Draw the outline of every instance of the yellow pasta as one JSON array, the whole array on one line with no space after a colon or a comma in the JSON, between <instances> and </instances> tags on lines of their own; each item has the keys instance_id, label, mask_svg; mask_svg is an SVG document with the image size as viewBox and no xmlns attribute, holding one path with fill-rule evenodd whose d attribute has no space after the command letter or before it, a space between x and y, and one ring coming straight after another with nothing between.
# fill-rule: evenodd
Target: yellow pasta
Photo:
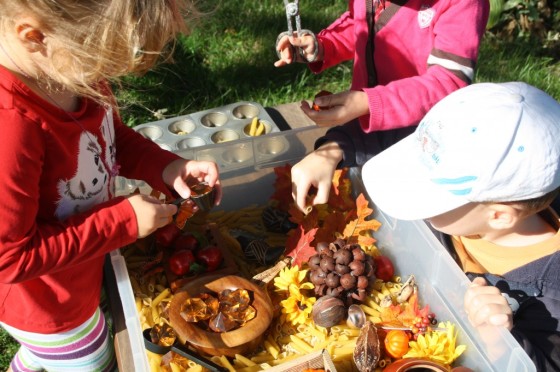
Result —
<instances>
[{"instance_id":1,"label":"yellow pasta","mask_svg":"<svg viewBox=\"0 0 560 372\"><path fill-rule=\"evenodd\" d=\"M257 355L253 356L250 358L254 363L259 364L267 362L269 362L275 359L272 355L268 354L264 353L266 354Z\"/></svg>"},{"instance_id":2,"label":"yellow pasta","mask_svg":"<svg viewBox=\"0 0 560 372\"><path fill-rule=\"evenodd\" d=\"M293 347L299 350L302 350L304 354L305 354L309 353L313 351L313 348L299 337L295 335L290 335L290 339Z\"/></svg>"},{"instance_id":3,"label":"yellow pasta","mask_svg":"<svg viewBox=\"0 0 560 372\"><path fill-rule=\"evenodd\" d=\"M265 126L263 122L259 120L258 123L257 130L256 128L255 136L260 136L265 130Z\"/></svg>"},{"instance_id":4,"label":"yellow pasta","mask_svg":"<svg viewBox=\"0 0 560 372\"><path fill-rule=\"evenodd\" d=\"M269 340L265 340L264 342L264 346L268 353L275 359L278 357L280 351L278 346L274 344L272 344Z\"/></svg>"},{"instance_id":5,"label":"yellow pasta","mask_svg":"<svg viewBox=\"0 0 560 372\"><path fill-rule=\"evenodd\" d=\"M249 367L257 365L257 364L246 357L240 354L235 354L235 360L247 367Z\"/></svg>"},{"instance_id":6,"label":"yellow pasta","mask_svg":"<svg viewBox=\"0 0 560 372\"><path fill-rule=\"evenodd\" d=\"M381 313L377 310L369 306L364 304L360 304L360 306L366 315L377 316L381 315L379 314Z\"/></svg>"},{"instance_id":7,"label":"yellow pasta","mask_svg":"<svg viewBox=\"0 0 560 372\"><path fill-rule=\"evenodd\" d=\"M168 288L166 288L166 289L157 295L152 301L151 305L152 307L156 307L162 300L170 296L171 294L171 290Z\"/></svg>"},{"instance_id":8,"label":"yellow pasta","mask_svg":"<svg viewBox=\"0 0 560 372\"><path fill-rule=\"evenodd\" d=\"M352 356L354 351L355 345L351 345L353 346L345 346L339 347L334 349L334 353L332 356L333 361L339 360L343 360Z\"/></svg>"},{"instance_id":9,"label":"yellow pasta","mask_svg":"<svg viewBox=\"0 0 560 372\"><path fill-rule=\"evenodd\" d=\"M193 363L192 367L190 362L189 365L189 366L186 371L189 372L202 372L203 370L202 366L199 365L193 362Z\"/></svg>"},{"instance_id":10,"label":"yellow pasta","mask_svg":"<svg viewBox=\"0 0 560 372\"><path fill-rule=\"evenodd\" d=\"M235 372L235 369L231 364L227 358L223 355L221 356L212 356L210 360L217 364L218 364L227 369L228 369L229 372Z\"/></svg>"}]
</instances>

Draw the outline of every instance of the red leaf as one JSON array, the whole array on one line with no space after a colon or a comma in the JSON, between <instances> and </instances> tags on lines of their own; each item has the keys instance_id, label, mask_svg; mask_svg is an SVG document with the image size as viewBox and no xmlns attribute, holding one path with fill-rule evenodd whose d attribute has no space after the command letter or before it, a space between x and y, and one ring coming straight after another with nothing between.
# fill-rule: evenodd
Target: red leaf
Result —
<instances>
[{"instance_id":1,"label":"red leaf","mask_svg":"<svg viewBox=\"0 0 560 372\"><path fill-rule=\"evenodd\" d=\"M312 229L307 232L306 233L301 225L297 228L293 229L288 233L288 238L286 242L287 256L291 257L293 258L292 265L297 265L301 268L303 263L306 263L310 257L316 253L315 249L311 246L311 242L314 240L317 228Z\"/></svg>"}]
</instances>

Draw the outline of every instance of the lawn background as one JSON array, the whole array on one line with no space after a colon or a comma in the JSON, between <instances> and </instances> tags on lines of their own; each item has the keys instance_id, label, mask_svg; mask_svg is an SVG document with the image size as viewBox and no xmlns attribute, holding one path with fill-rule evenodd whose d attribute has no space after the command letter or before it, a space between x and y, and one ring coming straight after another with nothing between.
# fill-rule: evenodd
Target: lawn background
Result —
<instances>
[{"instance_id":1,"label":"lawn background","mask_svg":"<svg viewBox=\"0 0 560 372\"><path fill-rule=\"evenodd\" d=\"M348 89L351 77L351 66L349 62L333 68L319 75L311 74L304 64L296 64L278 69L273 66L276 56L274 45L278 33L287 30L283 2L279 0L246 0L219 3L214 0L201 4L205 16L198 21L190 36L180 38L173 55L174 63L161 65L143 77L128 77L115 87L123 119L127 125L134 126L142 123L199 111L240 101L255 101L267 107L311 98L321 89L337 92ZM518 38L505 42L489 31L482 43L477 71L476 82L524 81L546 91L560 101L560 71L558 43L544 43L541 39ZM321 1L317 0L300 1L300 10L303 27L315 31L321 30L345 10L348 2L341 0ZM18 345L0 329L0 370L5 370Z\"/></svg>"}]
</instances>

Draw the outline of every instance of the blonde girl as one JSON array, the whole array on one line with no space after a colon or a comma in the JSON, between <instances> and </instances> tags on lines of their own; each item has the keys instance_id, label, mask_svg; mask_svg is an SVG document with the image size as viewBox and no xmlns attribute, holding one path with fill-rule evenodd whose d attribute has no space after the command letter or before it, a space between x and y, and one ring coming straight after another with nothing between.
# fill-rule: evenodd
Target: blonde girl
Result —
<instances>
[{"instance_id":1,"label":"blonde girl","mask_svg":"<svg viewBox=\"0 0 560 372\"><path fill-rule=\"evenodd\" d=\"M104 257L109 252L147 235L170 222L177 208L148 196L115 197L114 180L117 175L147 181L152 187L169 195L190 196L189 179L205 180L220 191L217 164L183 159L161 149L121 123L109 82L130 73L143 73L171 51L173 39L180 33L186 31L185 14L196 12L190 4L177 0L0 0L0 121L2 128L0 139L0 196L0 323L22 346L10 365L13 371L105 371L114 370L116 365L110 334L99 305Z\"/></svg>"}]
</instances>

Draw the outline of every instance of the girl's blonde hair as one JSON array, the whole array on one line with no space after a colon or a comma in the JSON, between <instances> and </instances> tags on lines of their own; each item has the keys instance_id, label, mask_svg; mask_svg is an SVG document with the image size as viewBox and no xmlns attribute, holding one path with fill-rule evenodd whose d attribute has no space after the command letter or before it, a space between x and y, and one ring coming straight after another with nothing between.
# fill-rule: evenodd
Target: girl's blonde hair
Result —
<instances>
[{"instance_id":1,"label":"girl's blonde hair","mask_svg":"<svg viewBox=\"0 0 560 372\"><path fill-rule=\"evenodd\" d=\"M41 29L48 39L47 46L51 64L47 70L48 78L81 96L86 96L104 103L112 103L111 97L106 97L98 87L98 82L115 79L128 74L141 74L149 70L159 59L170 57L174 40L179 33L188 33L186 18L194 19L197 14L194 5L186 0L26 0L11 1L0 0L0 12L4 29L20 17L32 15L41 25Z\"/></svg>"}]
</instances>

